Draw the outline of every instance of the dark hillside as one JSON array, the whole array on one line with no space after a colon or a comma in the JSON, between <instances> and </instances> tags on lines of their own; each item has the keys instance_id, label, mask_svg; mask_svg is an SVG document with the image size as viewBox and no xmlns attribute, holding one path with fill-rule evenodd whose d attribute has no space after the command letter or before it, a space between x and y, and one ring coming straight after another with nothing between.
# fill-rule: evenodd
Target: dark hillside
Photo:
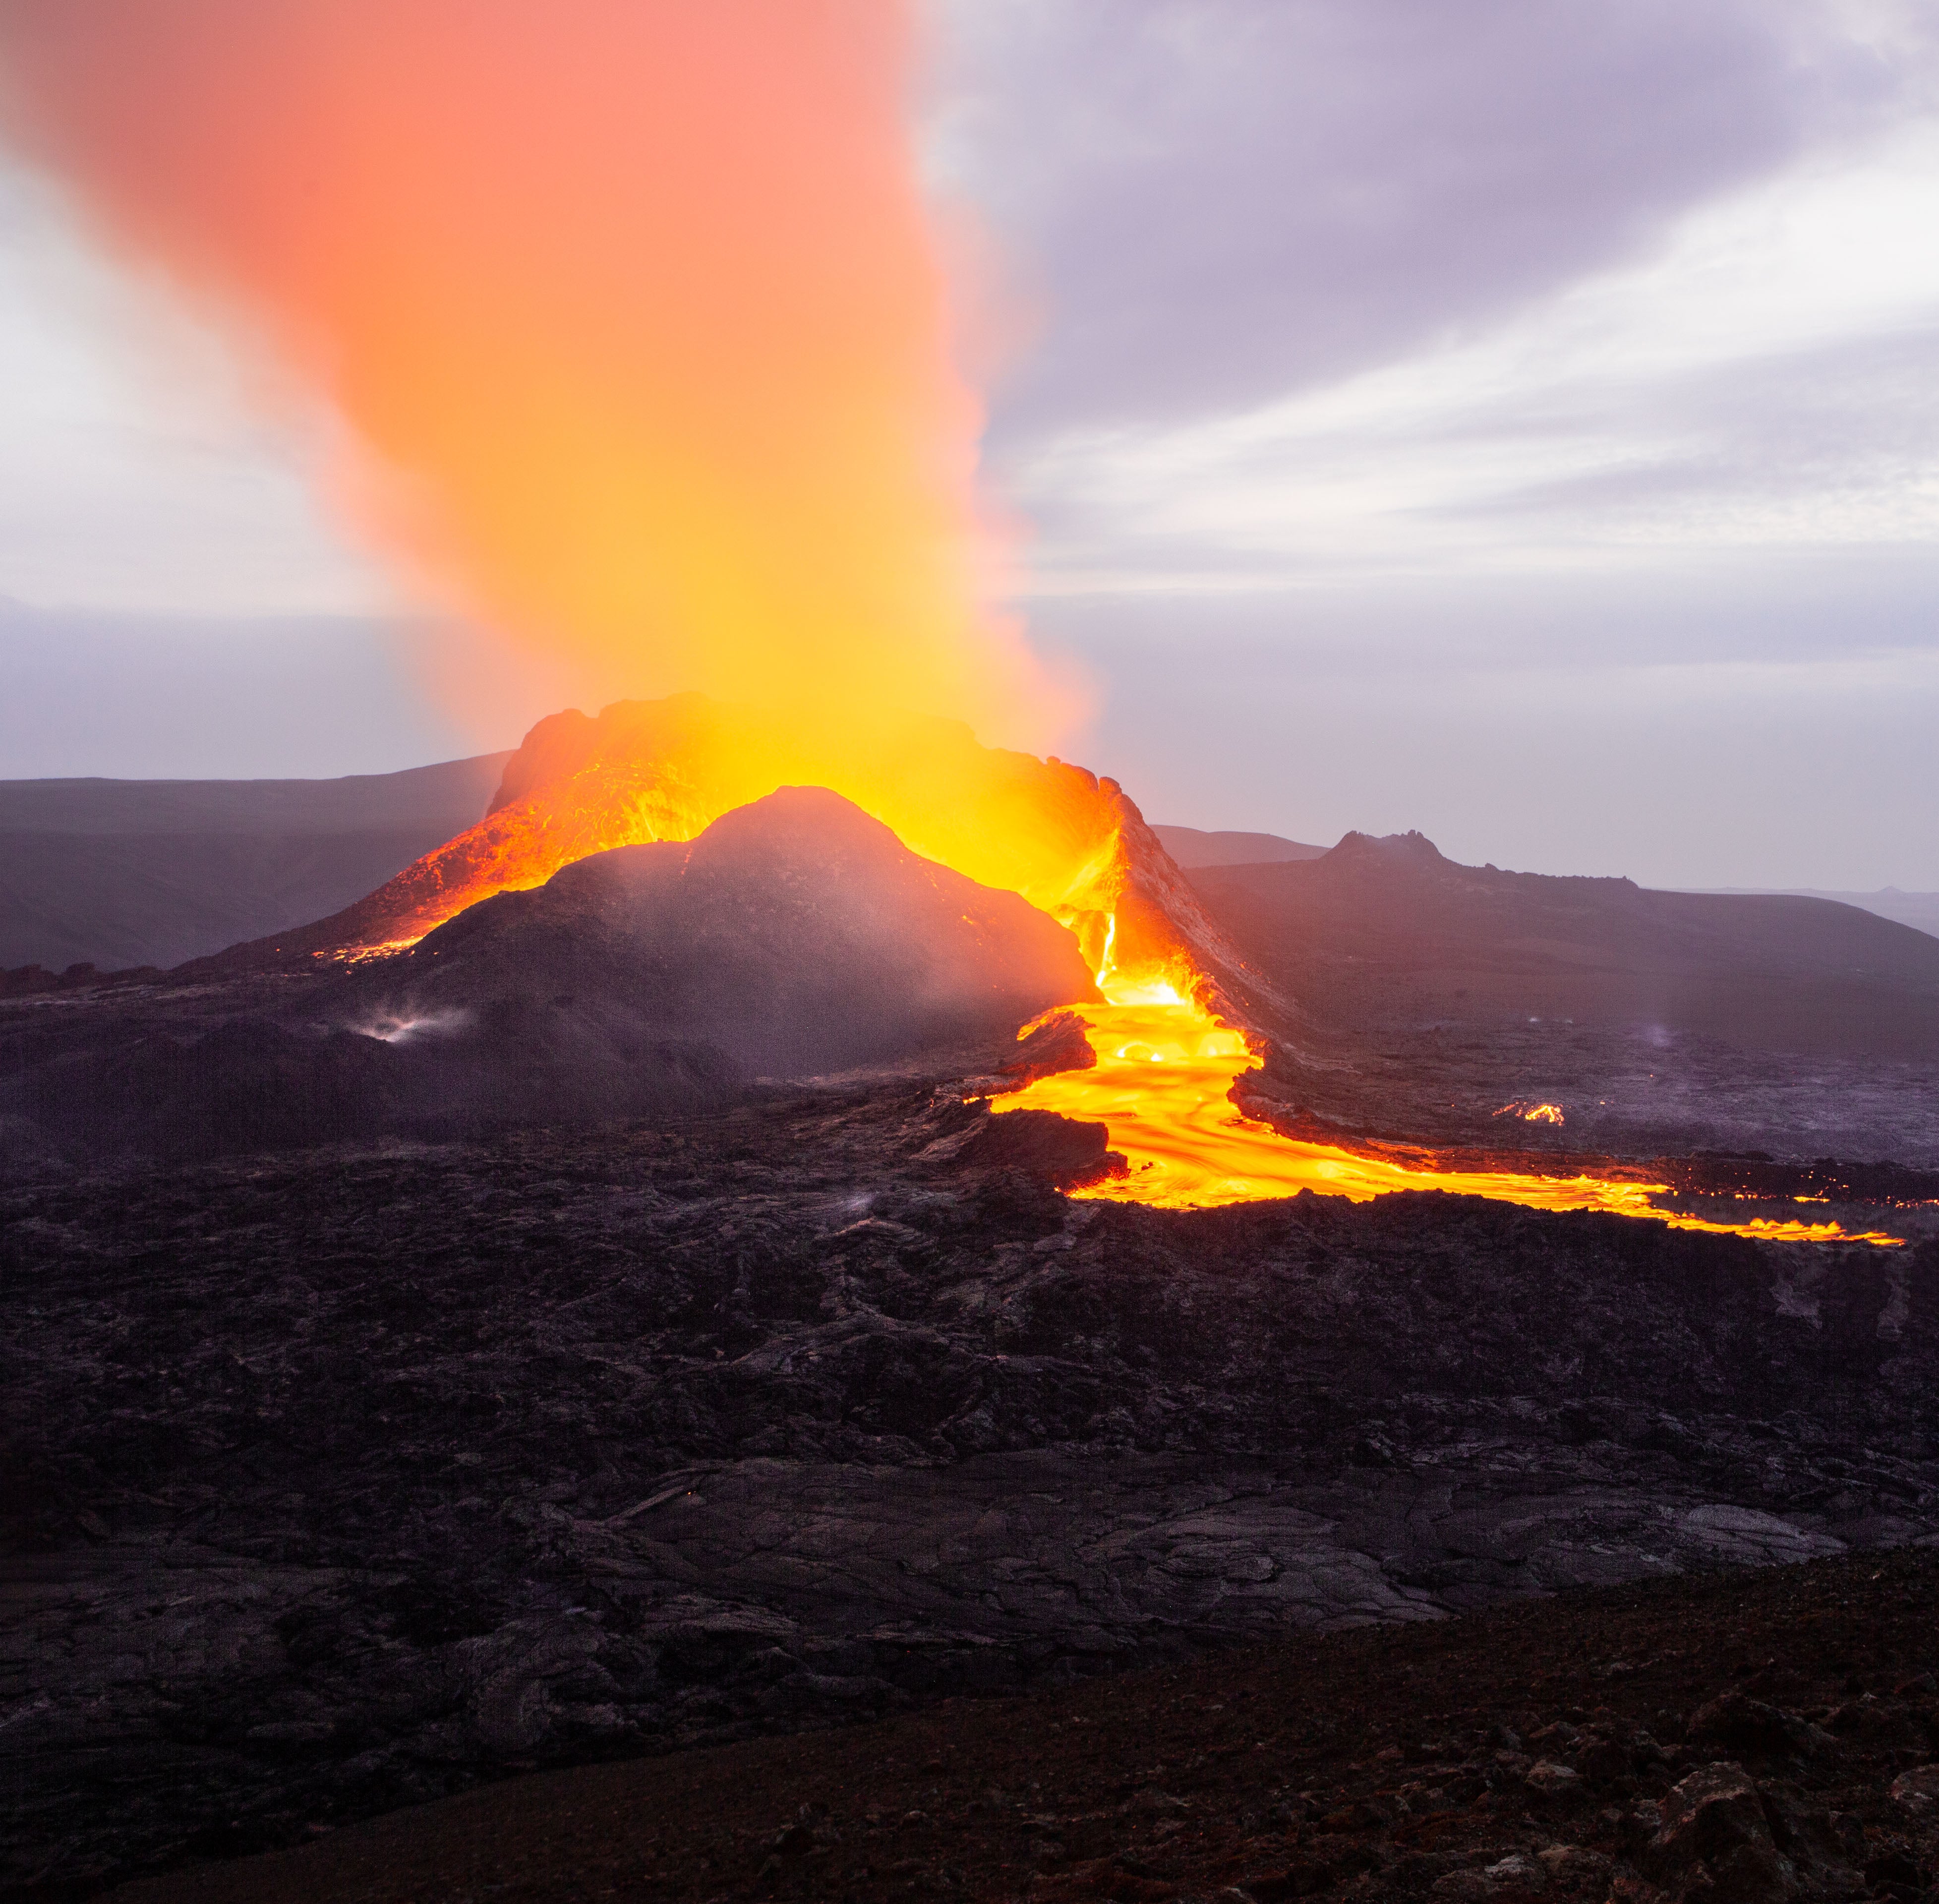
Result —
<instances>
[{"instance_id":1,"label":"dark hillside","mask_svg":"<svg viewBox=\"0 0 1939 1904\"><path fill-rule=\"evenodd\" d=\"M79 961L108 970L144 965L170 966L335 910L478 820L489 803L509 754L495 754L395 773L327 780L216 781L82 779L0 781L0 969L38 964L55 971Z\"/></svg>"},{"instance_id":2,"label":"dark hillside","mask_svg":"<svg viewBox=\"0 0 1939 1904\"><path fill-rule=\"evenodd\" d=\"M1197 870L1192 882L1246 957L1319 1017L1347 1024L1412 1015L1472 1022L1569 1019L1579 1027L1643 1028L1716 1037L1742 1046L1844 1056L1939 1059L1939 939L1834 900L1785 896L1700 894L1648 891L1621 879L1560 878L1465 867L1448 861L1417 833L1378 839L1353 833L1315 860Z\"/></svg>"},{"instance_id":3,"label":"dark hillside","mask_svg":"<svg viewBox=\"0 0 1939 1904\"><path fill-rule=\"evenodd\" d=\"M1329 853L1308 861L1201 868L1188 876L1208 912L1270 992L1291 1002L1274 1016L1274 1048L1250 1086L1263 1116L1320 1137L1372 1138L1496 1156L1537 1152L1652 1159L1709 1152L1788 1159L1891 1159L1929 1171L1939 1167L1939 940L1855 907L1803 896L1679 894L1640 889L1627 879L1548 877L1451 864L1418 833L1377 839L1351 833Z\"/></svg>"},{"instance_id":4,"label":"dark hillside","mask_svg":"<svg viewBox=\"0 0 1939 1904\"><path fill-rule=\"evenodd\" d=\"M694 840L620 848L569 864L541 888L500 893L458 915L407 952L354 964L201 982L181 973L51 997L28 992L0 1011L0 1174L132 1157L180 1159L397 1135L446 1137L524 1122L553 1123L721 1105L763 1080L809 1077L981 1040L1008 1058L1018 1026L1048 1007L1094 998L1093 980L1071 933L1014 894L991 890L910 852L883 825L823 789L785 789L722 817Z\"/></svg>"},{"instance_id":5,"label":"dark hillside","mask_svg":"<svg viewBox=\"0 0 1939 1904\"><path fill-rule=\"evenodd\" d=\"M1265 833L1223 830L1207 831L1180 826L1153 824L1152 830L1176 863L1184 868L1305 860L1320 857L1328 849Z\"/></svg>"}]
</instances>

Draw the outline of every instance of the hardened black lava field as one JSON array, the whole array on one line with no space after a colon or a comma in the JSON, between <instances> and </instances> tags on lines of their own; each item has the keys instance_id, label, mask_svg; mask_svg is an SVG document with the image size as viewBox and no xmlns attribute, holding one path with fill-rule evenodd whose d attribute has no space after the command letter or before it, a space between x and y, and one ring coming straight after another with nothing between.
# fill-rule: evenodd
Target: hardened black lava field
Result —
<instances>
[{"instance_id":1,"label":"hardened black lava field","mask_svg":"<svg viewBox=\"0 0 1939 1904\"><path fill-rule=\"evenodd\" d=\"M1006 1121L915 1075L801 1092L690 1120L44 1178L5 1192L4 1381L8 1494L4 1754L9 1883L50 1897L195 1857L264 1849L519 1770L712 1746L1067 1682L1301 1627L1429 1621L1520 1596L1929 1540L1939 1529L1939 1249L1782 1247L1426 1194L1358 1206L1310 1197L1192 1214L1070 1202L1055 1187L1097 1167L1103 1133L1045 1117Z\"/></svg>"}]
</instances>

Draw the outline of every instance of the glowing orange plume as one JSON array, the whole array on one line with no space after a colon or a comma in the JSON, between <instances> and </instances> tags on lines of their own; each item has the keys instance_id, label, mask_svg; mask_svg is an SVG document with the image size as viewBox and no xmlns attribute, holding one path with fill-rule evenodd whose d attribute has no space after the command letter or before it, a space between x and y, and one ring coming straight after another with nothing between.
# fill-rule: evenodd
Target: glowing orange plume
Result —
<instances>
[{"instance_id":1,"label":"glowing orange plume","mask_svg":"<svg viewBox=\"0 0 1939 1904\"><path fill-rule=\"evenodd\" d=\"M977 615L973 476L980 407L949 362L944 291L917 182L904 105L915 48L905 0L0 0L0 111L18 142L69 182L112 239L255 340L348 421L352 436L332 485L358 522L422 589L578 666L577 678L610 694L692 689L816 711L906 707L1000 726L1033 708L1047 739L1061 710L1012 632Z\"/></svg>"}]
</instances>

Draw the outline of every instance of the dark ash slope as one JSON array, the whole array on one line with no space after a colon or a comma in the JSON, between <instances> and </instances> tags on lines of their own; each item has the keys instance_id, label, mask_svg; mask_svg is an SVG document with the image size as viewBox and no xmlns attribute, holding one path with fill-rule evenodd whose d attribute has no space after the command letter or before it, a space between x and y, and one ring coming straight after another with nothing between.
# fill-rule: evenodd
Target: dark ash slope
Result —
<instances>
[{"instance_id":1,"label":"dark ash slope","mask_svg":"<svg viewBox=\"0 0 1939 1904\"><path fill-rule=\"evenodd\" d=\"M1251 968L1298 1005L1264 1083L1267 1092L1334 1123L1399 1139L1647 1156L1703 1149L1939 1165L1939 940L1851 906L1800 897L1659 893L1621 879L1556 878L1456 865L1417 833L1377 840L1351 833L1318 859L1195 870L1193 888ZM1566 1125L1530 1126L1496 1116L1514 1100L1557 1105Z\"/></svg>"},{"instance_id":2,"label":"dark ash slope","mask_svg":"<svg viewBox=\"0 0 1939 1904\"><path fill-rule=\"evenodd\" d=\"M887 827L826 789L789 787L722 816L693 841L619 848L569 865L535 891L501 893L470 909L352 986L376 1023L430 1022L549 999L562 1012L625 1013L654 1035L711 1045L750 1074L810 1075L1011 1030L1050 1005L1095 998L1096 991L1073 934L1014 894L993 890L908 851Z\"/></svg>"},{"instance_id":3,"label":"dark ash slope","mask_svg":"<svg viewBox=\"0 0 1939 1904\"><path fill-rule=\"evenodd\" d=\"M1846 1056L1939 1059L1939 940L1856 908L1818 898L1655 892L1620 879L1558 878L1460 866L1417 833L1380 839L1351 833L1330 852L1310 860L1198 870L1192 882L1247 958L1317 1013L1347 1022L1377 1013L1393 994L1463 1022L1570 1019L1578 1025L1712 1035L1746 1047Z\"/></svg>"}]
</instances>

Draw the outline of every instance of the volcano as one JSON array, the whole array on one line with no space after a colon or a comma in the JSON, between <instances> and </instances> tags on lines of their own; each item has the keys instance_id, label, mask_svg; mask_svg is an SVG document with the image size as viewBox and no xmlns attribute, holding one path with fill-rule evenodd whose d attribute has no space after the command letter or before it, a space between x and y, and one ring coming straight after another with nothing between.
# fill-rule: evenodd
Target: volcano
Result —
<instances>
[{"instance_id":1,"label":"volcano","mask_svg":"<svg viewBox=\"0 0 1939 1904\"><path fill-rule=\"evenodd\" d=\"M1429 918L1476 995L1575 915L1573 946L1657 915L1650 896L1453 868L1419 838L1182 876L1123 790L1071 765L989 751L942 723L810 745L749 713L689 700L554 717L510 761L488 816L333 919L168 973L14 993L0 1009L0 1655L19 1712L0 1744L0 1887L64 1897L200 1857L275 1847L529 1768L726 1746L866 1717L963 1730L963 1714L905 1712L948 1696L1030 1690L1283 1631L1457 1617L1494 1601L1939 1539L1937 1180L1757 1167L1755 1187L1685 1190L1670 1158L1632 1144L1569 1156L1592 1113L1566 1077L1502 1074L1503 1037L1476 1011L1458 1040L1423 1022L1396 914ZM1587 1708L1632 1686L1604 1627L1556 1598ZM1486 1155L1452 1120L1436 1153L1420 1082L1478 1102ZM1497 1790L1478 1774L1464 1831L1498 1847ZM1500 1119L1507 1098L1555 1100L1566 1125ZM1229 1763L1265 1766L1258 1729L1234 1717ZM1517 1022L1530 1064L1559 1062L1548 1026ZM899 1859L855 1888L884 1900L907 1889ZM1697 1644L1709 1659L1740 1640L1727 1610ZM1652 1098L1675 1043L1648 1046ZM699 1904L729 1880L711 1848Z\"/></svg>"},{"instance_id":2,"label":"volcano","mask_svg":"<svg viewBox=\"0 0 1939 1904\"><path fill-rule=\"evenodd\" d=\"M504 891L470 908L400 955L325 965L297 989L243 979L183 1001L137 1001L85 1031L54 1030L5 1083L0 1119L16 1152L185 1156L413 1132L434 1135L514 1123L571 1121L718 1106L762 1079L796 1078L966 1047L956 1068L985 1069L1024 1020L1098 996L1073 934L1024 900L918 857L851 803L823 789L784 788L730 812L692 840L619 847L574 861L535 890Z\"/></svg>"},{"instance_id":3,"label":"volcano","mask_svg":"<svg viewBox=\"0 0 1939 1904\"><path fill-rule=\"evenodd\" d=\"M486 816L349 907L311 925L242 945L222 956L218 970L247 969L403 949L468 906L501 891L534 888L571 863L616 847L691 839L723 815L789 785L829 788L887 826L911 851L987 885L1014 892L1072 931L1093 971L1164 974L1181 991L1256 1017L1268 1005L1140 812L1116 781L1067 762L982 746L963 724L922 717L857 720L836 727L690 694L609 705L595 719L570 709L538 722L508 761Z\"/></svg>"},{"instance_id":4,"label":"volcano","mask_svg":"<svg viewBox=\"0 0 1939 1904\"><path fill-rule=\"evenodd\" d=\"M1049 1007L1096 1000L1095 987L1071 933L1013 894L990 888L909 851L887 827L826 789L787 787L723 815L690 842L663 842L610 849L565 866L539 889L502 892L467 909L397 958L354 970L352 986L378 1036L422 1046L464 1042L463 1027L478 1017L542 1009L567 1041L614 1049L656 1039L703 1045L725 1056L743 1075L810 1076L951 1043L1002 1037Z\"/></svg>"},{"instance_id":5,"label":"volcano","mask_svg":"<svg viewBox=\"0 0 1939 1904\"><path fill-rule=\"evenodd\" d=\"M1604 1157L1530 1170L1513 1151L1448 1160L1350 1150L1301 1107L1260 1093L1262 1060L1277 1053L1280 1077L1304 1094L1310 1020L1271 977L1271 947L1242 956L1117 781L1071 763L981 746L961 724L912 716L816 720L686 695L549 717L509 760L487 815L342 912L187 967L208 976L332 972L345 980L331 1021L306 1028L409 1047L400 1107L352 1118L360 1126L455 1115L519 1119L621 1116L766 1077L798 1077L887 1058L994 1023L1030 998L1073 1010L1082 1028L1056 1036L1057 1062L1027 1061L1007 1107L1106 1126L1129 1167L1082 1193L1177 1208L1246 1201L1311 1190L1361 1199L1402 1189L1441 1189L1548 1208L1603 1210L1808 1241L1851 1234L1834 1218L1665 1209L1667 1180ZM869 996L841 1000L811 971L784 976L788 959L831 925L830 915L745 936L766 901L735 901L731 928L694 903L746 823L732 818L785 789L789 851L813 858L823 823L839 834L866 815L879 829L878 872L890 848L1015 900L1014 943L977 952L1027 980L975 979L947 942L990 918L982 900L946 920L900 876L889 882L910 910L888 944L821 947ZM780 861L754 858L734 872L744 888L786 886ZM344 1046L339 1065L380 1080L385 1062ZM683 849L726 818L727 831L696 854ZM1019 966L1026 913L1042 922ZM282 1053L275 1068L303 1069L304 1053Z\"/></svg>"}]
</instances>

